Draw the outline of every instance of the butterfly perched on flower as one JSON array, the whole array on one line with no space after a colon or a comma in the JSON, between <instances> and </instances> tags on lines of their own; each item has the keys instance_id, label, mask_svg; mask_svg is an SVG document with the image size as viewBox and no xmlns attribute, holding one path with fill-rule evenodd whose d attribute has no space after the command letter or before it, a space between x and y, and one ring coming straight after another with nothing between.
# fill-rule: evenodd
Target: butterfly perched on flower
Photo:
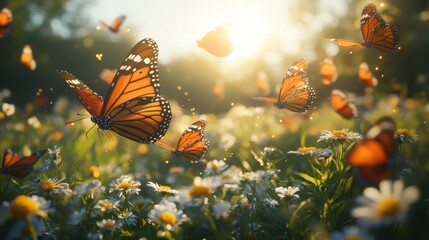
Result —
<instances>
[{"instance_id":1,"label":"butterfly perched on flower","mask_svg":"<svg viewBox=\"0 0 429 240\"><path fill-rule=\"evenodd\" d=\"M337 72L336 67L334 64L333 60L329 58L325 58L321 63L320 66L320 74L322 78L322 80L321 80L324 85L329 85L336 81L338 76Z\"/></svg>"},{"instance_id":2,"label":"butterfly perched on flower","mask_svg":"<svg viewBox=\"0 0 429 240\"><path fill-rule=\"evenodd\" d=\"M171 151L174 156L179 157L184 157L192 161L198 161L203 159L208 149L209 143L208 139L204 139L204 132L206 124L206 121L202 120L198 120L188 127L181 136L177 144L176 148L170 146L160 141L155 143Z\"/></svg>"},{"instance_id":3,"label":"butterfly perched on flower","mask_svg":"<svg viewBox=\"0 0 429 240\"><path fill-rule=\"evenodd\" d=\"M234 49L234 45L231 39L230 32L231 28L229 23L223 23L207 33L201 40L197 40L197 44L200 48L204 49L211 54L217 57L224 57L229 55Z\"/></svg>"},{"instance_id":4,"label":"butterfly perched on flower","mask_svg":"<svg viewBox=\"0 0 429 240\"><path fill-rule=\"evenodd\" d=\"M377 79L370 70L368 65L366 62L362 62L359 67L358 74L359 79L365 86L370 87L374 87L378 85L378 81Z\"/></svg>"},{"instance_id":5,"label":"butterfly perched on flower","mask_svg":"<svg viewBox=\"0 0 429 240\"><path fill-rule=\"evenodd\" d=\"M101 130L110 130L122 136L134 141L141 143L153 143L161 139L165 134L169 126L171 119L171 111L169 102L160 95L160 87L157 62L158 54L158 48L156 42L150 38L146 38L137 43L131 50L127 57L123 61L109 87L104 99L94 92L86 85L74 76L66 71L60 70L59 73L69 86L77 95L85 108L91 115L91 121L98 125Z\"/></svg>"},{"instance_id":6,"label":"butterfly perched on flower","mask_svg":"<svg viewBox=\"0 0 429 240\"><path fill-rule=\"evenodd\" d=\"M360 143L354 145L347 155L347 159L351 166L356 167L359 171L359 175L366 180L373 183L377 183L385 179L389 179L393 176L394 170L392 166L392 160L393 160L395 144L394 135L396 127L394 121L389 117L382 117L368 130L366 139Z\"/></svg>"},{"instance_id":7,"label":"butterfly perched on flower","mask_svg":"<svg viewBox=\"0 0 429 240\"><path fill-rule=\"evenodd\" d=\"M11 10L5 7L0 12L0 38L2 38L8 35L10 31L10 27L13 20L13 18Z\"/></svg>"},{"instance_id":8,"label":"butterfly perched on flower","mask_svg":"<svg viewBox=\"0 0 429 240\"><path fill-rule=\"evenodd\" d=\"M114 20L114 22L110 25L103 21L101 21L101 23L104 27L108 28L111 32L116 33L119 31L126 17L127 16L122 15Z\"/></svg>"},{"instance_id":9,"label":"butterfly perched on flower","mask_svg":"<svg viewBox=\"0 0 429 240\"><path fill-rule=\"evenodd\" d=\"M3 158L2 166L0 169L1 174L9 175L18 178L23 178L29 174L33 170L33 166L39 159L47 150L46 149L35 152L28 156L22 157L18 154L9 149L5 151Z\"/></svg>"},{"instance_id":10,"label":"butterfly perched on flower","mask_svg":"<svg viewBox=\"0 0 429 240\"><path fill-rule=\"evenodd\" d=\"M28 44L24 46L21 56L21 62L24 67L33 71L34 70L36 69L36 62L33 56L32 48Z\"/></svg>"},{"instance_id":11,"label":"butterfly perched on flower","mask_svg":"<svg viewBox=\"0 0 429 240\"><path fill-rule=\"evenodd\" d=\"M280 89L278 98L266 97L253 97L254 100L269 102L274 104L274 106L280 109L287 109L294 112L305 112L311 109L314 103L316 96L315 92L313 88L309 86L306 70L307 68L307 62L303 59L298 59L289 67L283 79L282 85Z\"/></svg>"},{"instance_id":12,"label":"butterfly perched on flower","mask_svg":"<svg viewBox=\"0 0 429 240\"><path fill-rule=\"evenodd\" d=\"M332 90L330 98L333 109L342 117L346 119L351 119L355 117L357 117L358 113L356 105L353 103L348 101L346 95L341 91L337 89L333 89L335 90Z\"/></svg>"},{"instance_id":13,"label":"butterfly perched on flower","mask_svg":"<svg viewBox=\"0 0 429 240\"><path fill-rule=\"evenodd\" d=\"M330 41L340 46L349 47L361 47L374 48L384 52L392 52L398 49L399 42L398 31L396 26L386 23L376 9L375 4L367 4L364 8L361 15L360 24L364 42L360 43L354 41L342 39L330 39Z\"/></svg>"}]
</instances>

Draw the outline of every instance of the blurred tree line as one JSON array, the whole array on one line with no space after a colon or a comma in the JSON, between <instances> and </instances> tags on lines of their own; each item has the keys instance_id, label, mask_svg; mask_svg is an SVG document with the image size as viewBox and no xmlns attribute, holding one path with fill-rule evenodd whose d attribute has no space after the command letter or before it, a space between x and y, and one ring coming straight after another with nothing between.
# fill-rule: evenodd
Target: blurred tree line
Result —
<instances>
[{"instance_id":1,"label":"blurred tree line","mask_svg":"<svg viewBox=\"0 0 429 240\"><path fill-rule=\"evenodd\" d=\"M338 19L337 24L328 25L316 32L309 32L301 44L302 51L297 55L280 52L283 39L268 39L256 58L250 59L231 69L226 69L221 60L205 55L191 55L177 58L164 65L160 58L161 93L169 99L174 99L186 109L195 108L198 113L227 111L233 103L243 103L247 105L264 105L251 99L252 96L262 96L256 87L257 74L261 71L266 73L270 84L271 96L277 96L277 89L288 66L297 58L309 56L310 62L308 72L310 83L316 90L318 101L325 101L333 87L363 95L365 89L357 79L358 67L361 61L367 61L381 84L374 91L399 93L405 96L415 96L426 97L429 87L427 83L429 76L429 45L427 41L429 33L429 0L398 1L383 2L385 7L379 7L380 1L373 1L385 20L396 25L399 29L401 50L395 53L385 54L374 49L364 49L354 50L343 48L333 58L339 74L338 81L329 86L323 86L320 81L319 64L328 54L326 49L330 43L325 38L342 38L363 41L359 24L360 14L367 1L348 1L347 12L339 14L332 10L328 13ZM90 24L89 13L84 10L95 2L81 0L75 1L35 1L15 0L1 3L0 8L7 6L13 11L13 22L10 36L0 39L0 53L1 68L0 89L7 88L11 90L13 95L8 101L21 105L32 102L38 93L46 97L47 102L40 104L40 108L46 111L50 111L50 103L65 94L71 100L77 100L57 73L56 69L65 69L80 78L98 93L104 95L107 85L100 80L100 72L105 68L117 68L130 49L139 39L131 32L122 31L116 35L104 29L100 31ZM325 1L311 0L293 1L289 10L296 24L307 30L314 23L308 19L318 19ZM24 68L19 61L24 44L30 44L38 66L34 72ZM224 98L218 98L213 93L213 88L220 79L224 84ZM281 54L278 63L266 60L269 54ZM95 57L99 53L103 54L101 62ZM373 70L377 66L379 71Z\"/></svg>"}]
</instances>

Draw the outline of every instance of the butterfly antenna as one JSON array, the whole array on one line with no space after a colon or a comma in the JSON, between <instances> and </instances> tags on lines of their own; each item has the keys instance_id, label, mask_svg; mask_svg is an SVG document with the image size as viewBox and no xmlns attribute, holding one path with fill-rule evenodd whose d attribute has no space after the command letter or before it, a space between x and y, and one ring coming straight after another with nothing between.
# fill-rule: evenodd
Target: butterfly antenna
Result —
<instances>
[{"instance_id":1,"label":"butterfly antenna","mask_svg":"<svg viewBox=\"0 0 429 240\"><path fill-rule=\"evenodd\" d=\"M91 117L91 116L78 113L76 114L79 116L81 116L81 118L71 121L66 122L65 125L72 124L72 125L76 122L86 119Z\"/></svg>"}]
</instances>

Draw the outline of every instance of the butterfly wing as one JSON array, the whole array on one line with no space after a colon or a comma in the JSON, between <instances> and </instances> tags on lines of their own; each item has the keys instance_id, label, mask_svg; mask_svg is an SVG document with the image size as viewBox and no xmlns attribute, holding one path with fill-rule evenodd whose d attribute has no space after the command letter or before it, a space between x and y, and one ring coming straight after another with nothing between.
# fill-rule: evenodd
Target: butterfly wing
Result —
<instances>
[{"instance_id":1,"label":"butterfly wing","mask_svg":"<svg viewBox=\"0 0 429 240\"><path fill-rule=\"evenodd\" d=\"M357 117L358 112L355 104L348 101L345 94L341 91L337 89L336 89L331 92L331 98L330 96L331 104L332 106L337 113L341 116L346 119L350 119L356 117Z\"/></svg>"},{"instance_id":2,"label":"butterfly wing","mask_svg":"<svg viewBox=\"0 0 429 240\"><path fill-rule=\"evenodd\" d=\"M12 14L12 12L7 8L3 8L0 12L0 38L7 36L10 31L10 25L13 19Z\"/></svg>"},{"instance_id":3,"label":"butterfly wing","mask_svg":"<svg viewBox=\"0 0 429 240\"><path fill-rule=\"evenodd\" d=\"M281 108L285 108L291 111L296 112L304 112L311 109L313 105L315 98L315 93L314 89L309 86L308 79L306 75L307 63L304 59L298 59L289 67L283 79L282 85L280 90L278 99L276 107Z\"/></svg>"},{"instance_id":4,"label":"butterfly wing","mask_svg":"<svg viewBox=\"0 0 429 240\"><path fill-rule=\"evenodd\" d=\"M21 56L21 62L27 69L34 70L36 69L36 63L33 57L32 50L30 46L28 44L24 46Z\"/></svg>"},{"instance_id":5,"label":"butterfly wing","mask_svg":"<svg viewBox=\"0 0 429 240\"><path fill-rule=\"evenodd\" d=\"M229 55L234 49L234 45L230 38L230 28L229 24L225 23L207 33L201 40L197 40L197 44L200 48L204 49L208 52L217 57L224 57Z\"/></svg>"},{"instance_id":6,"label":"butterfly wing","mask_svg":"<svg viewBox=\"0 0 429 240\"><path fill-rule=\"evenodd\" d=\"M367 4L364 8L362 12L361 19L361 30L363 35L364 41L363 45L367 47L373 47L377 49L385 52L389 52L393 51L397 49L399 44L398 29L393 25L387 24L378 12L374 4Z\"/></svg>"},{"instance_id":7,"label":"butterfly wing","mask_svg":"<svg viewBox=\"0 0 429 240\"><path fill-rule=\"evenodd\" d=\"M121 29L120 28L126 17L126 16L123 15L121 16L116 19L115 20L109 28L112 32L117 32Z\"/></svg>"},{"instance_id":8,"label":"butterfly wing","mask_svg":"<svg viewBox=\"0 0 429 240\"><path fill-rule=\"evenodd\" d=\"M62 70L58 71L60 75L66 82L69 86L73 90L80 100L82 104L92 116L99 116L102 108L103 102L102 98L96 93L91 90L90 88L77 78L71 74L66 71Z\"/></svg>"},{"instance_id":9,"label":"butterfly wing","mask_svg":"<svg viewBox=\"0 0 429 240\"><path fill-rule=\"evenodd\" d=\"M394 138L395 124L390 117L384 117L377 121L375 125L370 128L364 141L354 146L349 152L347 156L348 162L353 166L357 167L362 177L373 182L378 182L384 179L390 178L394 172L389 163L394 154Z\"/></svg>"},{"instance_id":10,"label":"butterfly wing","mask_svg":"<svg viewBox=\"0 0 429 240\"><path fill-rule=\"evenodd\" d=\"M3 159L2 168L2 172L18 178L22 178L26 176L30 173L33 168L33 166L37 161L47 150L46 149L31 154L30 156L23 157L21 158L18 154L13 152L10 150L6 150Z\"/></svg>"},{"instance_id":11,"label":"butterfly wing","mask_svg":"<svg viewBox=\"0 0 429 240\"><path fill-rule=\"evenodd\" d=\"M320 65L320 74L322 77L322 83L325 85L329 85L337 80L337 76L336 66L335 66L333 61L329 58L325 58Z\"/></svg>"},{"instance_id":12,"label":"butterfly wing","mask_svg":"<svg viewBox=\"0 0 429 240\"><path fill-rule=\"evenodd\" d=\"M359 79L365 86L370 87L374 87L378 85L378 81L376 77L375 78L369 68L368 64L366 62L362 62L359 67L358 74Z\"/></svg>"},{"instance_id":13,"label":"butterfly wing","mask_svg":"<svg viewBox=\"0 0 429 240\"><path fill-rule=\"evenodd\" d=\"M189 126L181 136L176 147L176 151L181 153L184 157L192 161L198 161L204 157L208 149L208 144L209 144L208 140L204 139L204 130L207 123L203 120L199 120Z\"/></svg>"},{"instance_id":14,"label":"butterfly wing","mask_svg":"<svg viewBox=\"0 0 429 240\"><path fill-rule=\"evenodd\" d=\"M137 142L146 144L149 143L153 143L161 139L165 134L169 126L171 119L171 111L169 102L165 99L161 97L138 97L124 103L114 108L108 116L111 122L111 130L122 136Z\"/></svg>"},{"instance_id":15,"label":"butterfly wing","mask_svg":"<svg viewBox=\"0 0 429 240\"><path fill-rule=\"evenodd\" d=\"M115 108L132 99L140 97L155 97L159 96L160 88L158 70L158 47L155 41L149 38L147 38L142 40L133 47L128 55L122 63L110 85L105 98L101 113L101 116L105 117Z\"/></svg>"}]
</instances>

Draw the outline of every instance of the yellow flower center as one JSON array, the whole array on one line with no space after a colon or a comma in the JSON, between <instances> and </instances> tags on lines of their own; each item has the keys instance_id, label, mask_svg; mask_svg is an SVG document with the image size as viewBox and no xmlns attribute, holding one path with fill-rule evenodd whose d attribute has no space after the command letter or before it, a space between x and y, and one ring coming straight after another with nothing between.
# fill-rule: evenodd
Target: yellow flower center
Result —
<instances>
[{"instance_id":1,"label":"yellow flower center","mask_svg":"<svg viewBox=\"0 0 429 240\"><path fill-rule=\"evenodd\" d=\"M385 198L379 202L376 208L376 212L377 216L382 217L387 217L396 215L400 210L400 205L398 201L398 200L393 197L387 197Z\"/></svg>"},{"instance_id":2,"label":"yellow flower center","mask_svg":"<svg viewBox=\"0 0 429 240\"><path fill-rule=\"evenodd\" d=\"M147 153L148 153L149 149L147 145L145 144L141 144L139 145L137 150L139 154L143 155Z\"/></svg>"},{"instance_id":3,"label":"yellow flower center","mask_svg":"<svg viewBox=\"0 0 429 240\"><path fill-rule=\"evenodd\" d=\"M403 136L409 135L409 130L404 128L400 129L397 129L395 133L395 135L399 136L400 135L405 135Z\"/></svg>"},{"instance_id":4,"label":"yellow flower center","mask_svg":"<svg viewBox=\"0 0 429 240\"><path fill-rule=\"evenodd\" d=\"M218 165L213 162L215 161L210 161L212 162L209 162L210 167L215 171L219 170L218 169Z\"/></svg>"},{"instance_id":5,"label":"yellow flower center","mask_svg":"<svg viewBox=\"0 0 429 240\"><path fill-rule=\"evenodd\" d=\"M110 208L114 205L110 202L103 202L105 203L101 203L100 206L103 208Z\"/></svg>"},{"instance_id":6,"label":"yellow flower center","mask_svg":"<svg viewBox=\"0 0 429 240\"><path fill-rule=\"evenodd\" d=\"M11 215L15 218L25 219L29 214L34 214L38 212L39 208L38 204L34 200L29 197L25 195L18 195L13 201L11 205L10 211Z\"/></svg>"},{"instance_id":7,"label":"yellow flower center","mask_svg":"<svg viewBox=\"0 0 429 240\"><path fill-rule=\"evenodd\" d=\"M115 225L116 224L112 221L106 221L103 226L103 228L108 229L114 229Z\"/></svg>"},{"instance_id":8,"label":"yellow flower center","mask_svg":"<svg viewBox=\"0 0 429 240\"><path fill-rule=\"evenodd\" d=\"M132 185L128 182L120 182L118 185L118 189L128 190L132 188Z\"/></svg>"},{"instance_id":9,"label":"yellow flower center","mask_svg":"<svg viewBox=\"0 0 429 240\"><path fill-rule=\"evenodd\" d=\"M234 174L230 173L228 174L222 174L221 177L223 179L232 179L234 176Z\"/></svg>"},{"instance_id":10,"label":"yellow flower center","mask_svg":"<svg viewBox=\"0 0 429 240\"><path fill-rule=\"evenodd\" d=\"M299 147L298 150L298 152L307 153L311 151L314 151L318 149L315 147L308 147L302 146L304 147Z\"/></svg>"},{"instance_id":11,"label":"yellow flower center","mask_svg":"<svg viewBox=\"0 0 429 240\"><path fill-rule=\"evenodd\" d=\"M198 185L200 186L193 185L193 188L191 192L190 191L191 196L195 198L203 196L207 196L211 194L211 192L212 192L210 188L206 186L204 186Z\"/></svg>"},{"instance_id":12,"label":"yellow flower center","mask_svg":"<svg viewBox=\"0 0 429 240\"><path fill-rule=\"evenodd\" d=\"M159 185L159 191L162 192L167 192L171 190L173 188L169 187L171 186Z\"/></svg>"},{"instance_id":13,"label":"yellow flower center","mask_svg":"<svg viewBox=\"0 0 429 240\"><path fill-rule=\"evenodd\" d=\"M57 185L55 182L47 181L42 181L38 183L39 188L40 188L47 192L51 192Z\"/></svg>"},{"instance_id":14,"label":"yellow flower center","mask_svg":"<svg viewBox=\"0 0 429 240\"><path fill-rule=\"evenodd\" d=\"M345 240L363 240L362 237L354 235L349 235L351 236L347 236L346 235Z\"/></svg>"},{"instance_id":15,"label":"yellow flower center","mask_svg":"<svg viewBox=\"0 0 429 240\"><path fill-rule=\"evenodd\" d=\"M100 176L100 172L98 167L93 165L89 167L89 172L92 177L97 178Z\"/></svg>"},{"instance_id":16,"label":"yellow flower center","mask_svg":"<svg viewBox=\"0 0 429 240\"><path fill-rule=\"evenodd\" d=\"M170 169L170 173L174 174L178 174L182 172L184 170L180 167L173 167Z\"/></svg>"},{"instance_id":17,"label":"yellow flower center","mask_svg":"<svg viewBox=\"0 0 429 240\"><path fill-rule=\"evenodd\" d=\"M333 130L332 133L334 136L334 137L338 138L339 137L343 137L347 136L348 132L347 130Z\"/></svg>"},{"instance_id":18,"label":"yellow flower center","mask_svg":"<svg viewBox=\"0 0 429 240\"><path fill-rule=\"evenodd\" d=\"M2 112L0 110L0 120L5 118L6 115Z\"/></svg>"},{"instance_id":19,"label":"yellow flower center","mask_svg":"<svg viewBox=\"0 0 429 240\"><path fill-rule=\"evenodd\" d=\"M175 224L177 221L176 217L173 213L169 212L164 212L158 216L158 218L162 223L167 224Z\"/></svg>"}]
</instances>

